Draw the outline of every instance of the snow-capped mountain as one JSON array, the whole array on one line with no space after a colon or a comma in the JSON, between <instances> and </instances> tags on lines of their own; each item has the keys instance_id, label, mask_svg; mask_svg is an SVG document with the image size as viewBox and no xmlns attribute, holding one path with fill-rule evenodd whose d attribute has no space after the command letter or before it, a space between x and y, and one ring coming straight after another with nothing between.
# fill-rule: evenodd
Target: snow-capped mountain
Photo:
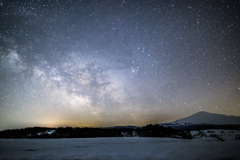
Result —
<instances>
[{"instance_id":1,"label":"snow-capped mountain","mask_svg":"<svg viewBox=\"0 0 240 160\"><path fill-rule=\"evenodd\" d=\"M216 125L227 125L231 124L232 125L236 125L236 124L240 125L240 116L229 116L220 114L216 114L203 111L201 111L199 112L194 114L188 117L177 120L172 122L161 124L162 125L168 126L177 125L205 125L203 124L211 125L209 124Z\"/></svg>"}]
</instances>

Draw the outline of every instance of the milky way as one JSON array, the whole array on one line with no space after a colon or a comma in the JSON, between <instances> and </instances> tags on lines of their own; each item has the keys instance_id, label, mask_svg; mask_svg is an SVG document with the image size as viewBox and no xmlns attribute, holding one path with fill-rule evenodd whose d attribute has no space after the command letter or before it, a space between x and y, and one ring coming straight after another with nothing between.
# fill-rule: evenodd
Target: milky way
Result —
<instances>
[{"instance_id":1,"label":"milky way","mask_svg":"<svg viewBox=\"0 0 240 160\"><path fill-rule=\"evenodd\" d=\"M0 129L40 126L55 127L59 126L88 127L123 125L135 125L140 126L152 123L167 122L188 116L199 111L205 111L230 115L240 116L240 1L205 1L163 1L107 0L97 1L93 0L73 1L69 0L55 1L48 0L24 1L15 1L1 0L0 5L0 48Z\"/></svg>"}]
</instances>

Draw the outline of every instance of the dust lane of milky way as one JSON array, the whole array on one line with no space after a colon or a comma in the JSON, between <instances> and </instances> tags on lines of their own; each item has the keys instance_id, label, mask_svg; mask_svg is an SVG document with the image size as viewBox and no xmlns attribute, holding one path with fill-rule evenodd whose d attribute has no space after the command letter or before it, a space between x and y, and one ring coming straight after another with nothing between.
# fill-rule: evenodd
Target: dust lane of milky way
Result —
<instances>
[{"instance_id":1,"label":"dust lane of milky way","mask_svg":"<svg viewBox=\"0 0 240 160\"><path fill-rule=\"evenodd\" d=\"M34 1L0 0L1 21L0 30L0 130L33 126L39 126L56 127L61 126L86 127L99 127L121 125L135 125L140 126L152 123L167 122L188 116L202 110L208 112L240 116L240 27L240 1L231 0L227 1L189 1L177 0L173 1L153 0L140 1L132 0L108 0L96 1L91 0L73 1L69 0L49 1L42 0Z\"/></svg>"}]
</instances>

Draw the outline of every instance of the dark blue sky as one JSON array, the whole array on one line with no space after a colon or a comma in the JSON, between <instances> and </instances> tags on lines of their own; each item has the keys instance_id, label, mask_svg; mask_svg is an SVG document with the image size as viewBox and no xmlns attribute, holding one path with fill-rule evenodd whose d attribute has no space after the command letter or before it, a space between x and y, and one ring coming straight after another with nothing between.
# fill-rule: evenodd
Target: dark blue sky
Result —
<instances>
[{"instance_id":1,"label":"dark blue sky","mask_svg":"<svg viewBox=\"0 0 240 160\"><path fill-rule=\"evenodd\" d=\"M214 0L192 1L178 0L174 1L152 0L141 1L127 0L91 0L73 1L69 0L61 1L16 1L0 0L1 21L0 32L0 52L1 56L0 67L0 129L25 127L30 126L86 126L145 125L149 123L158 123L170 121L185 117L200 111L240 116L240 8L240 1L231 0L225 1Z\"/></svg>"}]
</instances>

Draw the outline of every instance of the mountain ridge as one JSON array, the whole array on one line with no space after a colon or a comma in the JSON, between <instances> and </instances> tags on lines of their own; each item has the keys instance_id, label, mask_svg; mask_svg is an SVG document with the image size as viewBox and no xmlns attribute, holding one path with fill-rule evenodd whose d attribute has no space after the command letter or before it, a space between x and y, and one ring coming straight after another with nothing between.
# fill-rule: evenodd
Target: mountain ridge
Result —
<instances>
[{"instance_id":1,"label":"mountain ridge","mask_svg":"<svg viewBox=\"0 0 240 160\"><path fill-rule=\"evenodd\" d=\"M225 125L229 124L233 125L240 124L240 116L236 116L230 115L231 116L220 114L210 113L205 111L201 111L187 117L170 122L166 123L162 123L164 124L175 125L195 125L208 124L221 125Z\"/></svg>"}]
</instances>

